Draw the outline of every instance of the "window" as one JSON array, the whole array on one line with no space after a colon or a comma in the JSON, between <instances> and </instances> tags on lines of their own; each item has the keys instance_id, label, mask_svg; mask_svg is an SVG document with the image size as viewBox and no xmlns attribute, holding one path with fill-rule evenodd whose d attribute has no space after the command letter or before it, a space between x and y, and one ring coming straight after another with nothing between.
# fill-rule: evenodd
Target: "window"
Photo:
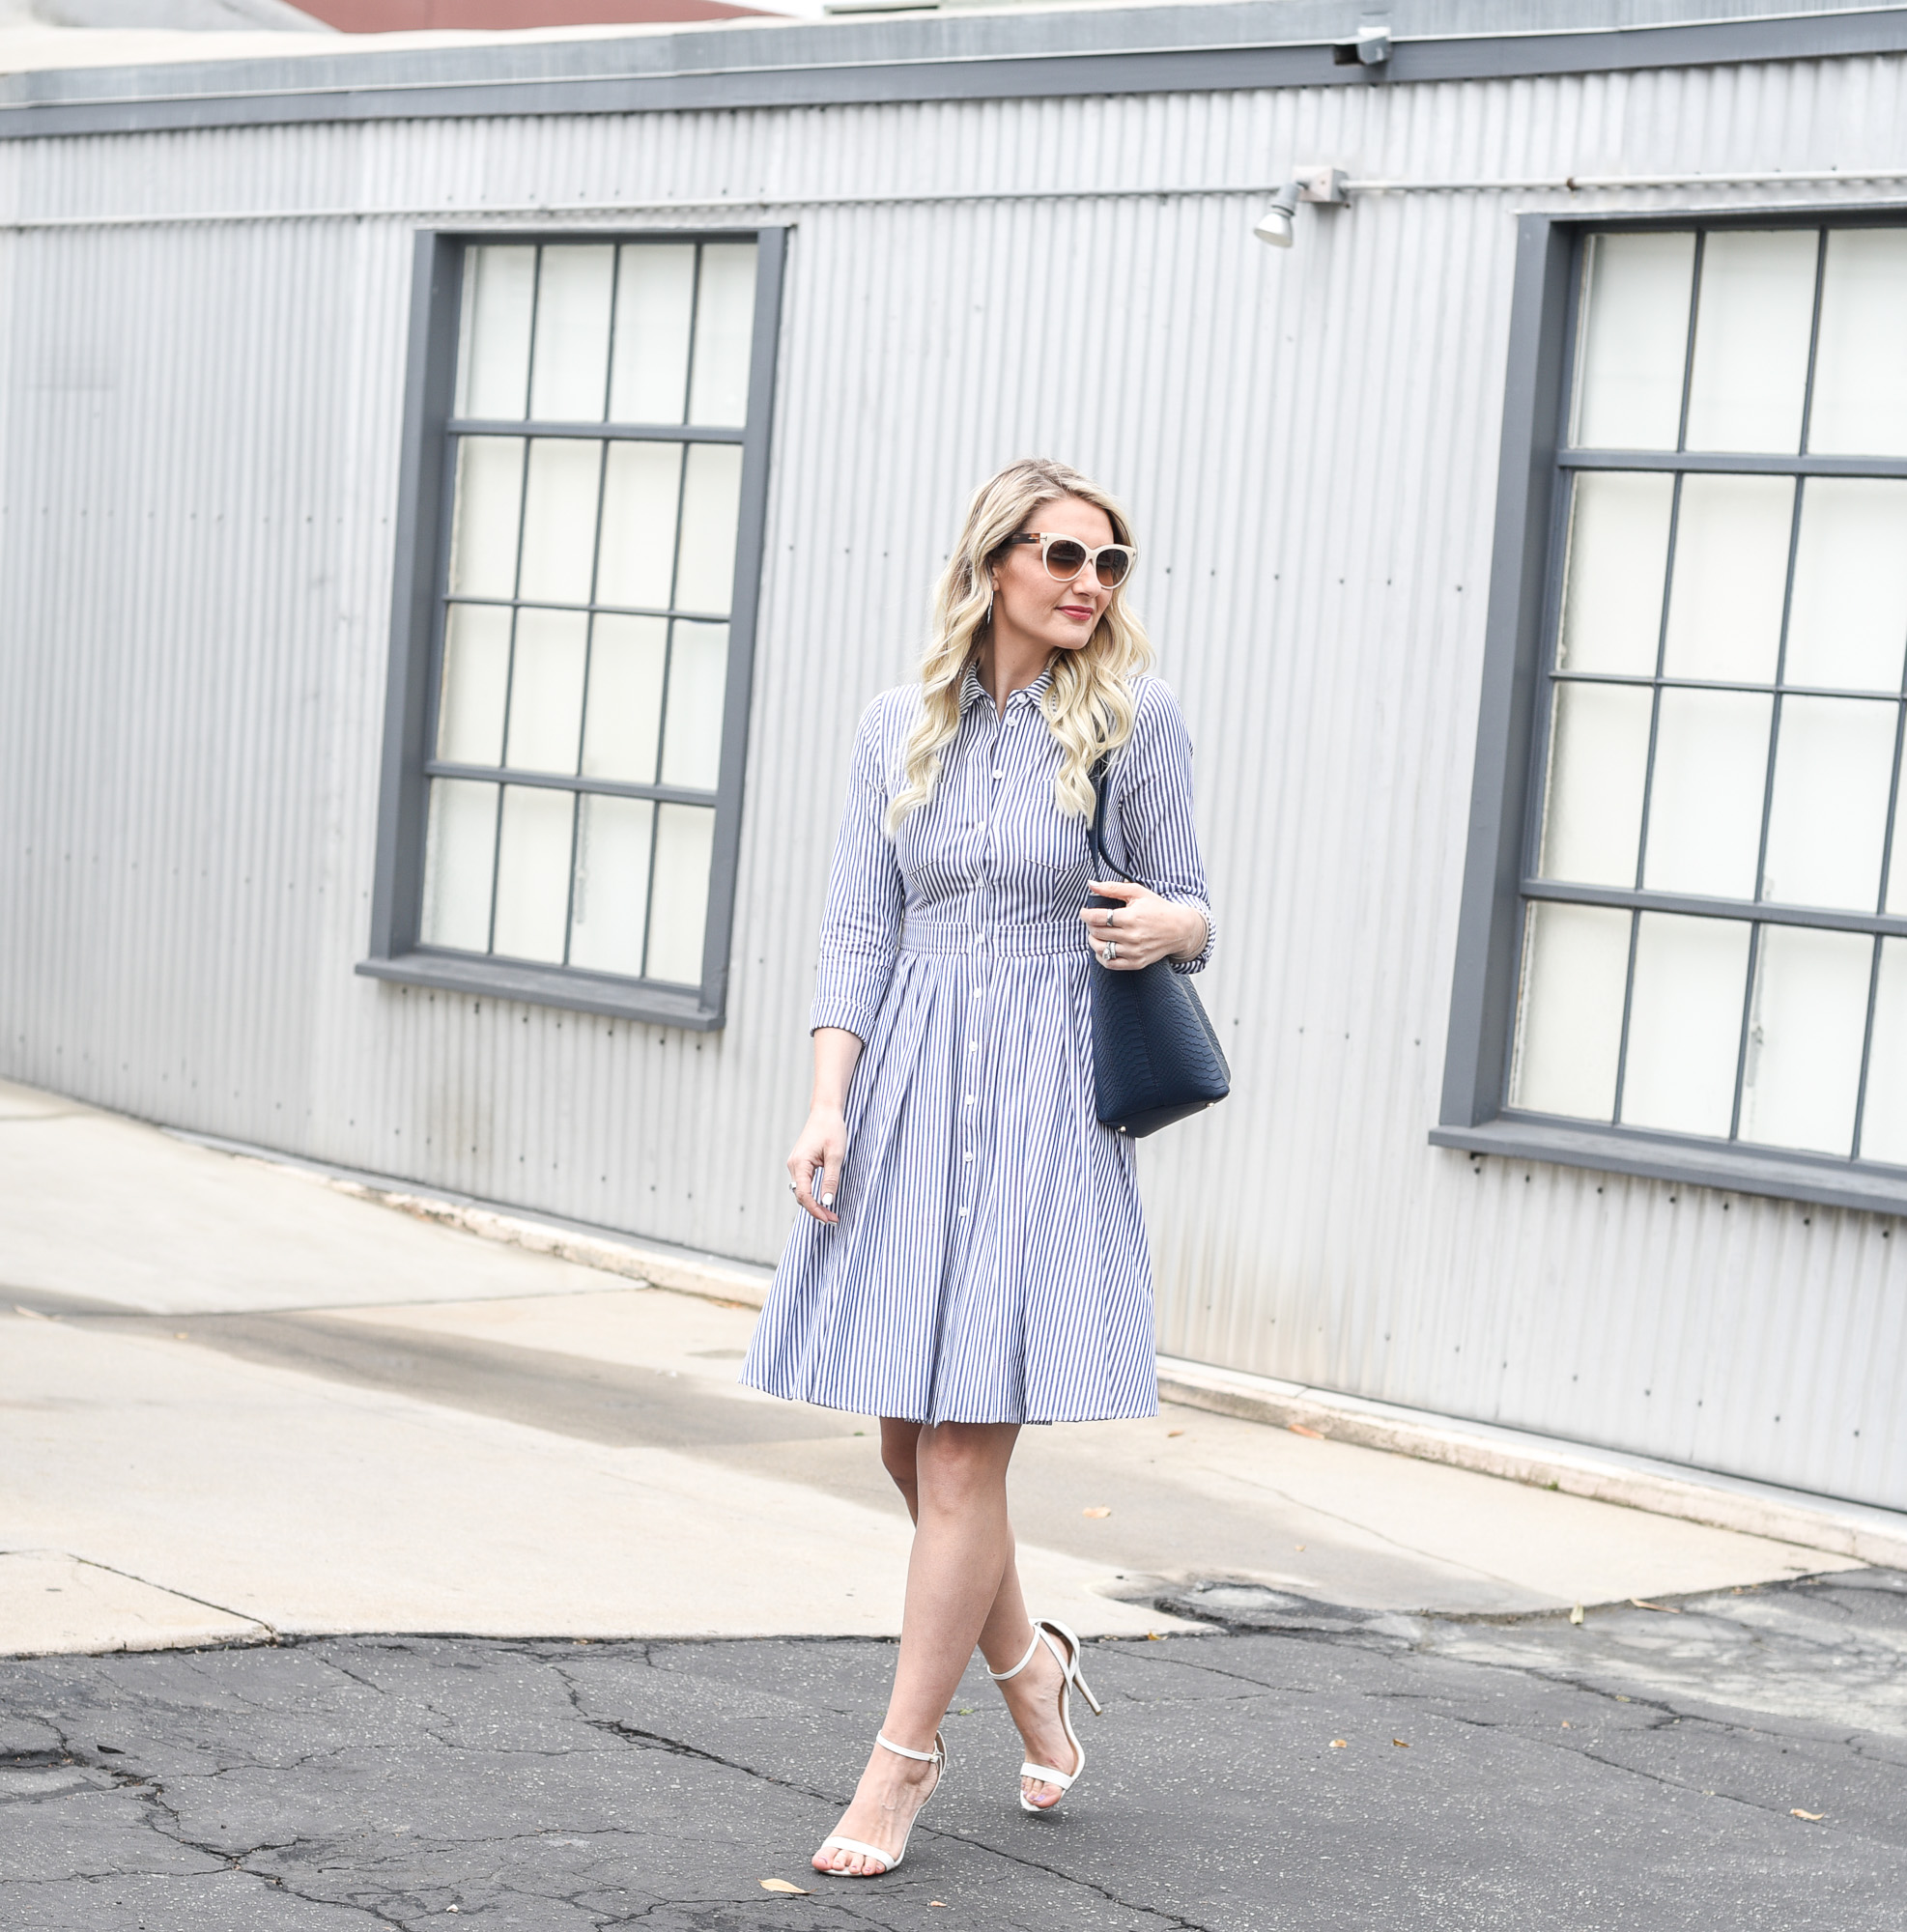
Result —
<instances>
[{"instance_id":1,"label":"window","mask_svg":"<svg viewBox=\"0 0 1907 1932\"><path fill-rule=\"evenodd\" d=\"M384 930L364 971L707 1026L721 1017L764 498L766 438L781 234L470 242L432 249L423 379L412 542L429 553L409 585L411 650L425 662L409 696L396 807L385 801L392 886L380 895Z\"/></svg>"},{"instance_id":2,"label":"window","mask_svg":"<svg viewBox=\"0 0 1907 1932\"><path fill-rule=\"evenodd\" d=\"M1684 226L1581 233L1565 252L1554 466L1534 534L1546 554L1514 903L1494 909L1516 952L1495 1108L1496 1139L1439 1132L1438 1140L1543 1151L1542 1124L1578 1130L1547 1145L1567 1158L1597 1159L1581 1130L1630 1151L1614 1164L1873 1205L1888 1189L1906 1200L1907 1138L1907 837L1898 828L1907 635L1907 227L1816 224ZM1864 1178L1852 1196L1791 1183L1805 1163L1835 1163ZM1647 1154L1678 1140L1712 1156L1693 1168Z\"/></svg>"}]
</instances>

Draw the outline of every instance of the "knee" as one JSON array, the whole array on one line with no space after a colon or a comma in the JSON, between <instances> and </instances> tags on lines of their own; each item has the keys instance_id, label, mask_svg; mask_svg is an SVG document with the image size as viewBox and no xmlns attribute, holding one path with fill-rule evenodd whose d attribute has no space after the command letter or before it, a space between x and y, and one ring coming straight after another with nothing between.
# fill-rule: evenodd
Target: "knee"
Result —
<instances>
[{"instance_id":1,"label":"knee","mask_svg":"<svg viewBox=\"0 0 1907 1932\"><path fill-rule=\"evenodd\" d=\"M912 1440L899 1442L883 1439L880 1457L887 1474L903 1494L912 1499L918 1485L915 1446Z\"/></svg>"},{"instance_id":2,"label":"knee","mask_svg":"<svg viewBox=\"0 0 1907 1932\"><path fill-rule=\"evenodd\" d=\"M994 1444L982 1434L952 1424L922 1432L916 1462L922 1506L949 1512L963 1512L1004 1493L1005 1469Z\"/></svg>"}]
</instances>

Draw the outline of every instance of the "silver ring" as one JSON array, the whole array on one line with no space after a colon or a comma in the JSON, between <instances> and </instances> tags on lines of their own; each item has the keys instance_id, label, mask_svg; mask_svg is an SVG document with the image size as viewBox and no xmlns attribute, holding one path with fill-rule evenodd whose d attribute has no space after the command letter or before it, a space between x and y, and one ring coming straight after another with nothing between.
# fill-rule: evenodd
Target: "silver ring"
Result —
<instances>
[{"instance_id":1,"label":"silver ring","mask_svg":"<svg viewBox=\"0 0 1907 1932\"><path fill-rule=\"evenodd\" d=\"M1115 923L1116 918L1116 908L1112 908L1107 910L1106 923L1109 928Z\"/></svg>"},{"instance_id":2,"label":"silver ring","mask_svg":"<svg viewBox=\"0 0 1907 1932\"><path fill-rule=\"evenodd\" d=\"M1109 964L1117 958L1117 942L1108 942L1104 953L1104 960Z\"/></svg>"}]
</instances>

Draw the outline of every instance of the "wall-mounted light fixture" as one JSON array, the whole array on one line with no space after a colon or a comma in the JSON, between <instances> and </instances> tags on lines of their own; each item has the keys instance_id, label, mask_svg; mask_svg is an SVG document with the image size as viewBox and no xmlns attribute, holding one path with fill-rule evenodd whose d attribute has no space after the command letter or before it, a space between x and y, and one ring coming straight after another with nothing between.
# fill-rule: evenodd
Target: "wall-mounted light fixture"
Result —
<instances>
[{"instance_id":1,"label":"wall-mounted light fixture","mask_svg":"<svg viewBox=\"0 0 1907 1932\"><path fill-rule=\"evenodd\" d=\"M1294 168L1291 179L1277 190L1268 209L1252 231L1262 241L1275 247L1290 247L1294 240L1294 219L1297 206L1302 202L1341 206L1349 201L1346 171L1328 164L1313 163Z\"/></svg>"}]
</instances>

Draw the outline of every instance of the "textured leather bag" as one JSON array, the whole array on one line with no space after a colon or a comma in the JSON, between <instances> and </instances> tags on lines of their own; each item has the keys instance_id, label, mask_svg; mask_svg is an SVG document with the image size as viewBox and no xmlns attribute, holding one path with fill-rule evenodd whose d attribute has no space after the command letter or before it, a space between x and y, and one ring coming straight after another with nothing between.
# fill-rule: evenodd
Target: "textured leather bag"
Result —
<instances>
[{"instance_id":1,"label":"textured leather bag","mask_svg":"<svg viewBox=\"0 0 1907 1932\"><path fill-rule=\"evenodd\" d=\"M1214 1030L1189 980L1162 958L1136 972L1108 970L1092 952L1091 980L1097 1117L1101 1123L1136 1138L1151 1134L1228 1096L1230 1071ZM1092 772L1096 803L1090 835L1095 862L1107 868L1096 876L1116 876L1143 885L1112 861L1105 847L1106 772L1103 758ZM1094 907L1117 906L1123 902L1093 894L1086 902Z\"/></svg>"}]
</instances>

